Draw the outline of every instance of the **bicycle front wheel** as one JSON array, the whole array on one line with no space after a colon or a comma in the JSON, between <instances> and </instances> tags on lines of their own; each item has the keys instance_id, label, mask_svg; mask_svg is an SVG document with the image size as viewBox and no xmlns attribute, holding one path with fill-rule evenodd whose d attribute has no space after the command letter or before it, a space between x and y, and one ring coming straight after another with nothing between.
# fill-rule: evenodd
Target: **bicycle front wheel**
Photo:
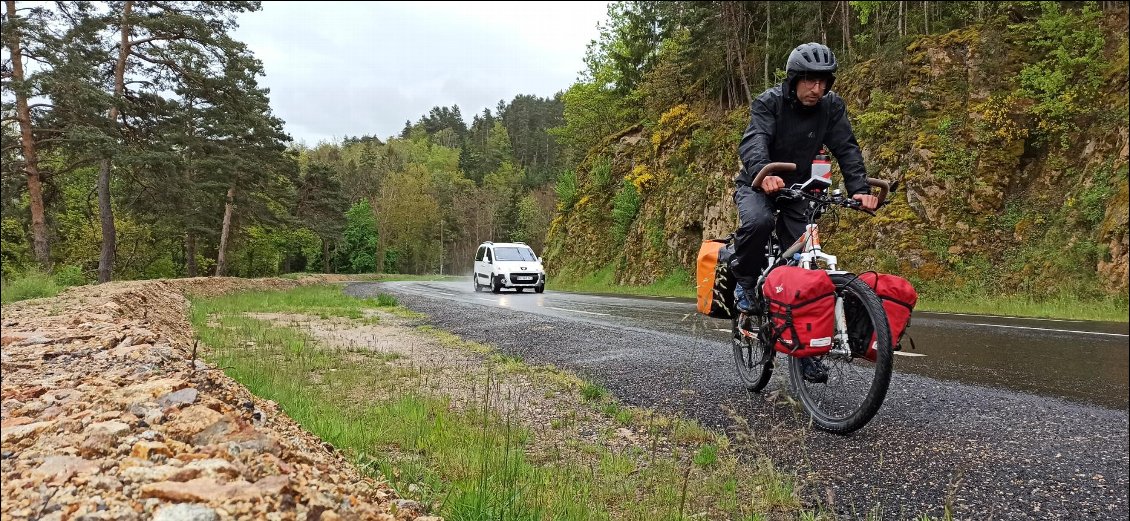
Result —
<instances>
[{"instance_id":1,"label":"bicycle front wheel","mask_svg":"<svg viewBox=\"0 0 1130 521\"><path fill-rule=\"evenodd\" d=\"M740 379L747 390L754 392L760 392L770 380L772 373L772 362L776 352L765 340L762 326L766 318L759 316L752 316L743 314L732 319L733 335L732 342L735 362Z\"/></svg>"},{"instance_id":2,"label":"bicycle front wheel","mask_svg":"<svg viewBox=\"0 0 1130 521\"><path fill-rule=\"evenodd\" d=\"M838 298L842 298L851 355L831 353L818 357L812 357L808 363L800 358L790 357L790 378L797 395L816 427L837 434L848 434L866 425L877 412L885 399L891 376L893 355L888 322L880 300L869 286L851 274L831 274ZM804 376L804 365L811 362L819 363L828 379L820 383L808 381ZM874 337L877 359L872 363L863 357Z\"/></svg>"}]
</instances>

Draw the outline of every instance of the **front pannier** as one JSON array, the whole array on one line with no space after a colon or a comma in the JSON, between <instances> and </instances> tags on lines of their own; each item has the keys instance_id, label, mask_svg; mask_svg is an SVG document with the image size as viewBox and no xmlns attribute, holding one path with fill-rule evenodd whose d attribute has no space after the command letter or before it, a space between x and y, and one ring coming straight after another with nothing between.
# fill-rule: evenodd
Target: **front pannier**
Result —
<instances>
[{"instance_id":1,"label":"front pannier","mask_svg":"<svg viewBox=\"0 0 1130 521\"><path fill-rule=\"evenodd\" d=\"M697 308L700 313L716 318L731 318L734 312L734 291L736 284L729 267L729 261L733 252L733 243L729 240L710 239L702 242L697 258L696 282Z\"/></svg>"},{"instance_id":2,"label":"front pannier","mask_svg":"<svg viewBox=\"0 0 1130 521\"><path fill-rule=\"evenodd\" d=\"M901 350L901 339L909 322L918 297L911 283L905 279L894 275L871 272L864 272L857 277L872 288L881 301L888 320L892 344L895 350ZM867 360L875 361L874 336L873 332L871 343L864 356Z\"/></svg>"},{"instance_id":3,"label":"front pannier","mask_svg":"<svg viewBox=\"0 0 1130 521\"><path fill-rule=\"evenodd\" d=\"M820 356L831 350L834 329L835 286L826 272L821 270L811 270L790 266L781 266L770 271L762 288L772 323L771 338L776 339L774 346L777 351L798 357Z\"/></svg>"}]
</instances>

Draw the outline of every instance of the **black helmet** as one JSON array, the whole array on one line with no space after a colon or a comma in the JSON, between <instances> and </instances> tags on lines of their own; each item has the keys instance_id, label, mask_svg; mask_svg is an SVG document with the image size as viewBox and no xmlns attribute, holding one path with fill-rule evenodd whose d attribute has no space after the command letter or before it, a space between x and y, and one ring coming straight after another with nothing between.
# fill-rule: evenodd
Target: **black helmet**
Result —
<instances>
[{"instance_id":1,"label":"black helmet","mask_svg":"<svg viewBox=\"0 0 1130 521\"><path fill-rule=\"evenodd\" d=\"M787 61L786 72L799 74L810 73L819 73L834 74L837 69L837 61L832 51L825 45L814 42L798 45L790 54Z\"/></svg>"}]
</instances>

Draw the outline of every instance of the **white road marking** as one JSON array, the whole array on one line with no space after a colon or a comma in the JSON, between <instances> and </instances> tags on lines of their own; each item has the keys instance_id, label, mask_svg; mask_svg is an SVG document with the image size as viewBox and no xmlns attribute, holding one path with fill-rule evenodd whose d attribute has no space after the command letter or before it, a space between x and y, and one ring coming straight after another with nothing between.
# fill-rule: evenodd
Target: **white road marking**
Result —
<instances>
[{"instance_id":1,"label":"white road marking","mask_svg":"<svg viewBox=\"0 0 1130 521\"><path fill-rule=\"evenodd\" d=\"M571 309L552 307L547 306L548 309L552 309L556 310L572 312L594 315L611 316L607 313L602 313L583 311Z\"/></svg>"},{"instance_id":2,"label":"white road marking","mask_svg":"<svg viewBox=\"0 0 1130 521\"><path fill-rule=\"evenodd\" d=\"M967 316L980 317L1014 319L1025 320L1036 320L1052 322L1072 322L1079 323L1086 322L1082 320L1062 319L1041 318L1035 317L1002 316L996 315L972 314L964 313L945 312L927 311L922 311L926 313L941 315Z\"/></svg>"},{"instance_id":3,"label":"white road marking","mask_svg":"<svg viewBox=\"0 0 1130 521\"><path fill-rule=\"evenodd\" d=\"M731 333L733 331L730 329L724 329L716 328L714 329L715 331Z\"/></svg>"},{"instance_id":4,"label":"white road marking","mask_svg":"<svg viewBox=\"0 0 1130 521\"><path fill-rule=\"evenodd\" d=\"M1092 335L1098 335L1120 337L1130 337L1130 335L1125 334L1113 333L1096 332L1072 330L1046 328L1019 326L993 324L979 323L971 323L972 325L981 326L1031 330L1070 333Z\"/></svg>"},{"instance_id":5,"label":"white road marking","mask_svg":"<svg viewBox=\"0 0 1130 521\"><path fill-rule=\"evenodd\" d=\"M916 357L922 357L927 356L927 355L919 353L912 353L900 351L893 351L893 354L901 356Z\"/></svg>"}]
</instances>

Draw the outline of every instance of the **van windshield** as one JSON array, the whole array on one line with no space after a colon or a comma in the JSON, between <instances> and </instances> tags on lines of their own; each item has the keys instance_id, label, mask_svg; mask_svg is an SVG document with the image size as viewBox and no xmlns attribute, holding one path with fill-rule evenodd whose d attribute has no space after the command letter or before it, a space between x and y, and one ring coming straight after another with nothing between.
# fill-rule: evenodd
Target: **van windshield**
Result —
<instances>
[{"instance_id":1,"label":"van windshield","mask_svg":"<svg viewBox=\"0 0 1130 521\"><path fill-rule=\"evenodd\" d=\"M494 249L497 261L525 261L534 262L536 259L532 250L528 248L508 247L497 247Z\"/></svg>"}]
</instances>

